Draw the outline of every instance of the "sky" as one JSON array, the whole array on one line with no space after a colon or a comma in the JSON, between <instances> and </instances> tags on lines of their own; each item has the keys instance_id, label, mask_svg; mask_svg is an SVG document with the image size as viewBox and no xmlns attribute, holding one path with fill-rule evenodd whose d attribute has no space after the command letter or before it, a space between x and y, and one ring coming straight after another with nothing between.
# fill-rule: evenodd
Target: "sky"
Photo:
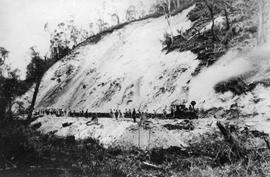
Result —
<instances>
[{"instance_id":1,"label":"sky","mask_svg":"<svg viewBox=\"0 0 270 177\"><path fill-rule=\"evenodd\" d=\"M76 24L80 27L87 28L88 24L96 19L101 18L108 22L110 21L110 15L113 13L118 13L123 22L125 11L130 5L134 5L139 8L143 8L148 11L152 3L157 0L77 0L0 0L0 47L3 47L10 51L9 57L7 63L11 65L14 68L20 68L22 79L25 75L25 69L30 60L30 53L29 48L32 46L36 46L42 55L45 55L49 48L49 34L44 31L44 24L48 22L49 28L53 29L56 24L63 22L71 18L73 18Z\"/></svg>"}]
</instances>

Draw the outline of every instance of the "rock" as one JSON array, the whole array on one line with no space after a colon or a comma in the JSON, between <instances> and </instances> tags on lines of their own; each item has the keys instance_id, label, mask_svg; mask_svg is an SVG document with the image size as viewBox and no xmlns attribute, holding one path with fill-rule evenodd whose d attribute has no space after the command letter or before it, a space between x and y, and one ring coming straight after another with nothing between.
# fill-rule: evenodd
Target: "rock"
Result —
<instances>
[{"instance_id":1,"label":"rock","mask_svg":"<svg viewBox=\"0 0 270 177\"><path fill-rule=\"evenodd\" d=\"M72 125L72 123L71 123L65 122L67 123L63 123L62 126L63 127L67 127Z\"/></svg>"},{"instance_id":2,"label":"rock","mask_svg":"<svg viewBox=\"0 0 270 177\"><path fill-rule=\"evenodd\" d=\"M41 127L43 125L40 123L40 122L33 125L32 126L33 129L37 129Z\"/></svg>"}]
</instances>

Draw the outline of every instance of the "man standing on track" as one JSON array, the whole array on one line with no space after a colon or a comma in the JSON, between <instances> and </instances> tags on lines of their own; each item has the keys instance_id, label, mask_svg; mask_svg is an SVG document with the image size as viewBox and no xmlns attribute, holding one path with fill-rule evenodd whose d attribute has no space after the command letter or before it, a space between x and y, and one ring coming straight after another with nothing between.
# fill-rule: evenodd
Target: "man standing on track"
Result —
<instances>
[{"instance_id":1,"label":"man standing on track","mask_svg":"<svg viewBox=\"0 0 270 177\"><path fill-rule=\"evenodd\" d=\"M134 107L132 114L132 117L135 124L136 121L136 111Z\"/></svg>"}]
</instances>

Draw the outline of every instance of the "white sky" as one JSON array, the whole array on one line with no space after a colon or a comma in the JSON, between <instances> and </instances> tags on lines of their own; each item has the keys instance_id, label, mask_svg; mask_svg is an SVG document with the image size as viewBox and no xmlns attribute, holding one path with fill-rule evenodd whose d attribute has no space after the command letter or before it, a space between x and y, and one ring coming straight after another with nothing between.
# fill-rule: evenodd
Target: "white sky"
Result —
<instances>
[{"instance_id":1,"label":"white sky","mask_svg":"<svg viewBox=\"0 0 270 177\"><path fill-rule=\"evenodd\" d=\"M43 29L45 23L49 21L49 27L59 23L64 22L72 16L74 17L75 23L83 27L87 26L92 21L100 17L108 20L109 14L117 12L122 20L124 18L124 14L129 5L133 5L141 7L143 6L147 11L154 0L0 0L0 46L4 47L11 52L10 53L8 61L14 68L18 68L22 70L22 75L24 75L25 68L30 60L29 53L29 48L36 45L43 55L48 51L49 45L49 35Z\"/></svg>"}]
</instances>

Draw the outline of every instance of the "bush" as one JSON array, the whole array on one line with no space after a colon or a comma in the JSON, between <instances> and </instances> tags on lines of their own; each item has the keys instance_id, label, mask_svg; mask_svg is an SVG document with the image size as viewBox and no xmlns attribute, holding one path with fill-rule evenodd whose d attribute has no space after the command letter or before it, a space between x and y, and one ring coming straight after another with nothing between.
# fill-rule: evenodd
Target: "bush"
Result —
<instances>
[{"instance_id":1,"label":"bush","mask_svg":"<svg viewBox=\"0 0 270 177\"><path fill-rule=\"evenodd\" d=\"M29 135L33 133L33 132L17 121L10 121L6 123L2 123L1 127L0 128L0 151L1 159L0 164L1 168L4 168L11 165L11 167L15 165L16 166L21 167L27 165L33 164L36 160L38 158L38 154L39 154L36 150L37 145L38 147L38 142L34 142L36 140L28 138L32 136Z\"/></svg>"}]
</instances>

